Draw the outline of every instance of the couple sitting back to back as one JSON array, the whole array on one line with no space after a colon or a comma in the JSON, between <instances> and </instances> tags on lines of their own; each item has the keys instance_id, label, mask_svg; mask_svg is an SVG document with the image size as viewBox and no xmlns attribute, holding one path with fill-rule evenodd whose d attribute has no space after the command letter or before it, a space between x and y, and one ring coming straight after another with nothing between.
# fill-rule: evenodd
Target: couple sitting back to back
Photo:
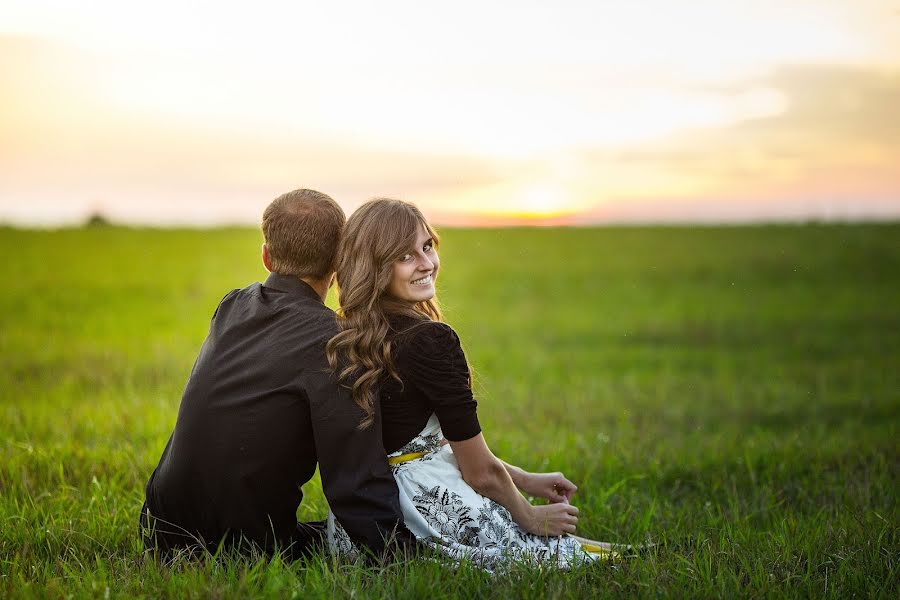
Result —
<instances>
[{"instance_id":1,"label":"couple sitting back to back","mask_svg":"<svg viewBox=\"0 0 900 600\"><path fill-rule=\"evenodd\" d=\"M280 552L290 560L323 549L341 555L411 553L429 548L454 560L469 559L490 569L510 561L552 562L562 568L610 554L609 546L574 536L578 510L567 502L577 488L560 473L530 473L495 458L484 441L471 388L468 364L455 331L441 321L434 288L439 269L437 234L414 205L399 200L377 199L364 204L347 221L340 207L325 194L302 188L276 198L264 211L262 261L270 274L265 282L230 292L221 300L186 385L173 432L148 483L141 521L145 544L167 557L178 551L215 551L220 547L242 551ZM317 464L330 511L326 523L297 523L296 512L302 500L301 486L312 478ZM337 316L323 302L336 274L340 308ZM550 504L531 505L520 491L549 500Z\"/></svg>"}]
</instances>

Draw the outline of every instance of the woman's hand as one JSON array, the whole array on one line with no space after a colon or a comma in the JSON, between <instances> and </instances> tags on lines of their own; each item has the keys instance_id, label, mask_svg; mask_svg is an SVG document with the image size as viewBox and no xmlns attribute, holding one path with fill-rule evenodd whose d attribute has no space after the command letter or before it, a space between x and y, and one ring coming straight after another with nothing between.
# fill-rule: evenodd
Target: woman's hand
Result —
<instances>
[{"instance_id":1,"label":"woman's hand","mask_svg":"<svg viewBox=\"0 0 900 600\"><path fill-rule=\"evenodd\" d=\"M543 536L556 536L575 533L578 520L578 509L574 506L562 503L531 506L528 522L521 525L530 533Z\"/></svg>"},{"instance_id":2,"label":"woman's hand","mask_svg":"<svg viewBox=\"0 0 900 600\"><path fill-rule=\"evenodd\" d=\"M559 473L533 474L502 462L491 453L481 433L469 439L457 442L449 441L464 480L478 493L491 499L508 509L514 521L527 531L541 536L556 536L576 531L578 509L568 504L567 499L577 488ZM519 490L546 498L557 503L533 507Z\"/></svg>"},{"instance_id":3,"label":"woman's hand","mask_svg":"<svg viewBox=\"0 0 900 600\"><path fill-rule=\"evenodd\" d=\"M568 503L577 490L576 486L559 472L553 473L526 473L521 475L516 482L519 489L532 496L544 498L553 503Z\"/></svg>"}]
</instances>

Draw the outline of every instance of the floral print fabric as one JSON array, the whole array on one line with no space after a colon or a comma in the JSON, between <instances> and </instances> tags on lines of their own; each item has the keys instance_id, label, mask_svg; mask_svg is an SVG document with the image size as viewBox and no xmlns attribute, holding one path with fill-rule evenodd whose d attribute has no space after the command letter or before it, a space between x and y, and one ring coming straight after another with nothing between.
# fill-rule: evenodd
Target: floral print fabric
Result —
<instances>
[{"instance_id":1,"label":"floral print fabric","mask_svg":"<svg viewBox=\"0 0 900 600\"><path fill-rule=\"evenodd\" d=\"M433 414L422 432L402 448L388 457L424 451L425 456L393 465L392 470L400 491L400 502L407 528L415 535L453 560L467 559L490 571L512 562L551 564L563 569L596 559L595 555L585 552L578 541L568 536L544 537L528 533L514 522L508 510L496 502L479 494L464 481L450 445L441 443L443 437L437 417ZM355 556L357 552L346 533L329 511L327 532L330 549L340 555Z\"/></svg>"}]
</instances>

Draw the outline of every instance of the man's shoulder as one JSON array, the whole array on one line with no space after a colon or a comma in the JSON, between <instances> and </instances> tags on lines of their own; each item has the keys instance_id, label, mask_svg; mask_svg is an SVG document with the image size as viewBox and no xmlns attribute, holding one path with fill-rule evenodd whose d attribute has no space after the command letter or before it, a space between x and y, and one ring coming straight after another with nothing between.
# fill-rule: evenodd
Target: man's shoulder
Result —
<instances>
[{"instance_id":1,"label":"man's shoulder","mask_svg":"<svg viewBox=\"0 0 900 600\"><path fill-rule=\"evenodd\" d=\"M334 311L318 299L291 294L287 294L283 291L270 288L259 282L255 282L245 287L231 290L223 298L223 302L227 300L256 299L271 305L279 310L296 312L306 314L327 321L334 321L335 317Z\"/></svg>"},{"instance_id":2,"label":"man's shoulder","mask_svg":"<svg viewBox=\"0 0 900 600\"><path fill-rule=\"evenodd\" d=\"M321 326L334 334L338 333L338 327L335 312L330 308L319 300L307 298L296 299L278 307L292 317L300 318L305 322L313 322Z\"/></svg>"},{"instance_id":3,"label":"man's shoulder","mask_svg":"<svg viewBox=\"0 0 900 600\"><path fill-rule=\"evenodd\" d=\"M325 337L329 339L338 332L335 312L319 300L293 295L289 296L280 291L267 288L257 281L243 288L233 289L224 296L217 307L213 320L224 318L231 322L257 321L260 317L270 323L274 320L284 324L283 332L288 335L292 332L306 336Z\"/></svg>"},{"instance_id":4,"label":"man's shoulder","mask_svg":"<svg viewBox=\"0 0 900 600\"><path fill-rule=\"evenodd\" d=\"M219 303L220 306L230 303L239 302L242 298L255 297L261 297L261 285L259 282L255 282L245 287L232 289L223 296Z\"/></svg>"}]
</instances>

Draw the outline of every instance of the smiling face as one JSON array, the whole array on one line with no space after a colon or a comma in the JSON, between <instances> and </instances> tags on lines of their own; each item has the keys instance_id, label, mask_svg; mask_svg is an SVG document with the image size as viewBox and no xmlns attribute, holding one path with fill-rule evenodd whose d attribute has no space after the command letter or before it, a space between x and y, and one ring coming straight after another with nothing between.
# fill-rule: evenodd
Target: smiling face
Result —
<instances>
[{"instance_id":1,"label":"smiling face","mask_svg":"<svg viewBox=\"0 0 900 600\"><path fill-rule=\"evenodd\" d=\"M386 292L396 299L413 304L426 301L434 297L436 292L435 283L439 266L439 260L437 252L433 246L433 240L431 235L427 230L424 225L420 225L415 244L403 257L394 262L392 276Z\"/></svg>"}]
</instances>

